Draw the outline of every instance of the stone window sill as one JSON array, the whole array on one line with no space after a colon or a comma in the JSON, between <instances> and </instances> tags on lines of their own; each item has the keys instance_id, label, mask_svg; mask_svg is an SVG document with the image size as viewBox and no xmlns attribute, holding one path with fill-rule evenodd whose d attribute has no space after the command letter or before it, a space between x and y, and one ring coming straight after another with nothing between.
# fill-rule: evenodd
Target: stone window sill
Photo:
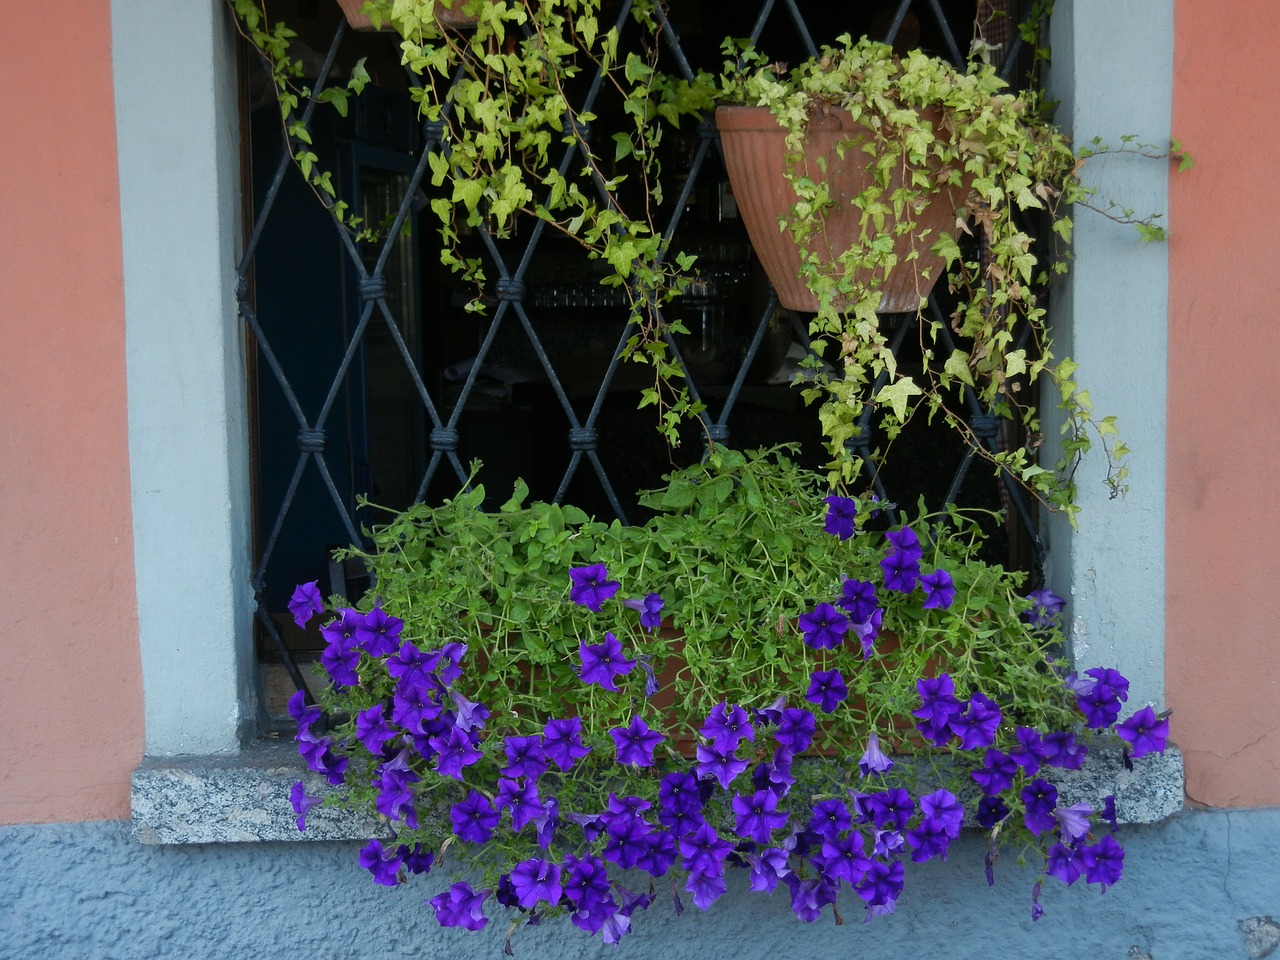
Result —
<instances>
[{"instance_id":1,"label":"stone window sill","mask_svg":"<svg viewBox=\"0 0 1280 960\"><path fill-rule=\"evenodd\" d=\"M361 840L389 834L386 821L325 806L314 808L308 816L306 832L298 831L288 796L292 784L302 778L313 794L327 787L323 779L307 771L292 742L261 740L235 755L146 758L132 776L132 833L137 842L166 845L240 842ZM1125 769L1120 751L1094 751L1084 772L1054 772L1065 804L1114 793L1119 820L1125 823L1153 823L1179 813L1184 803L1183 756L1172 746L1163 756L1153 755L1136 760L1134 772Z\"/></svg>"}]
</instances>

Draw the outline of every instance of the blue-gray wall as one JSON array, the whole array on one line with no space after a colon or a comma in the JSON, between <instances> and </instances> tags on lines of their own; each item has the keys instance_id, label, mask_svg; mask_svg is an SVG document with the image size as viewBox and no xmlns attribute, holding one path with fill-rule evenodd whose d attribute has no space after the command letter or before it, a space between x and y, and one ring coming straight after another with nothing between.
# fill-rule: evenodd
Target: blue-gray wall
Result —
<instances>
[{"instance_id":1,"label":"blue-gray wall","mask_svg":"<svg viewBox=\"0 0 1280 960\"><path fill-rule=\"evenodd\" d=\"M1043 920L1029 920L1029 890L1035 872L1017 868L1012 850L999 861L994 889L983 881L981 837L967 835L946 864L912 865L898 915L862 924L863 910L847 890L841 902L846 923L838 928L829 917L809 926L792 917L784 890L769 896L747 893L742 879L704 916L687 899L685 915L675 918L665 895L636 920L632 935L618 948L631 958L708 960L712 957L759 958L817 957L1045 958L1100 958L1165 960L1264 957L1280 938L1280 882L1280 809L1226 812L1188 812L1157 825L1121 828L1126 849L1125 878L1102 895L1096 887L1045 885ZM481 933L440 929L423 900L443 887L433 874L396 889L377 887L355 861L359 843L302 843L148 847L132 841L127 823L0 827L0 959L17 960L172 957L301 960L364 958L500 957L506 924L495 918ZM530 960L623 955L559 921L519 931L513 943L516 956Z\"/></svg>"}]
</instances>

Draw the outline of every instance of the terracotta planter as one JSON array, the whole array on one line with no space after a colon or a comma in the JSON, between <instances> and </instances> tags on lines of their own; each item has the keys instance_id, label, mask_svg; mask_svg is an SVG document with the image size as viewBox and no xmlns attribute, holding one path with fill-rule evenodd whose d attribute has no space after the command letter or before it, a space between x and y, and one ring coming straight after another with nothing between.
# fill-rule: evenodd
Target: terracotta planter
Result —
<instances>
[{"instance_id":1,"label":"terracotta planter","mask_svg":"<svg viewBox=\"0 0 1280 960\"><path fill-rule=\"evenodd\" d=\"M796 196L787 179L786 132L767 107L731 106L718 108L716 117L728 173L746 230L783 307L804 312L816 312L818 300L800 277L801 253L788 230L779 228L780 221L789 221ZM825 266L859 240L861 211L851 202L870 185L874 161L856 144L861 128L840 111L812 119L808 131L803 174L828 181L835 206L828 211L821 227L813 232L806 245ZM943 261L929 250L942 234L955 234L957 210L967 197L968 188L954 187L943 190L916 218L917 228L893 241L898 264L881 285L880 312L914 312L943 273ZM836 145L853 141L839 158ZM886 217L885 232L892 234L894 219ZM902 183L895 177L886 192L886 196ZM822 173L817 158L825 158L826 174ZM917 259L907 259L914 249Z\"/></svg>"},{"instance_id":2,"label":"terracotta planter","mask_svg":"<svg viewBox=\"0 0 1280 960\"><path fill-rule=\"evenodd\" d=\"M443 28L462 29L476 25L477 17L459 12L465 0L453 0L453 10L445 6L443 0L438 0L436 11L436 20ZM337 0L350 27L356 30L370 31L374 29L371 20L360 12L366 0ZM391 26L383 24L383 30L391 30Z\"/></svg>"}]
</instances>

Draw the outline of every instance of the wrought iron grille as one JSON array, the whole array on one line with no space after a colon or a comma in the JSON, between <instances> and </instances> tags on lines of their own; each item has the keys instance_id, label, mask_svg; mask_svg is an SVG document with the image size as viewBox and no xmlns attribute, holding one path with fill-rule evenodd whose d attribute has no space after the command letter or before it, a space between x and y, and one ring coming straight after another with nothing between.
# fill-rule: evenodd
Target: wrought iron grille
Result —
<instances>
[{"instance_id":1,"label":"wrought iron grille","mask_svg":"<svg viewBox=\"0 0 1280 960\"><path fill-rule=\"evenodd\" d=\"M251 228L239 266L238 304L251 348L257 541L253 581L266 656L280 659L297 689L306 689L298 655L321 644L296 629L284 611L294 584L317 579L340 589L329 560L333 547L361 541L361 526L379 519L358 497L395 509L452 495L466 482L472 457L486 463L479 476L496 505L520 475L536 497L573 502L596 514L638 520L635 494L716 442L744 448L795 440L812 466L821 458L816 415L785 382L787 350L808 342L804 318L782 310L756 265L727 190L714 122L679 131L666 163L680 187L662 211L665 237L699 256L699 280L673 308L691 333L669 341L704 412L681 446L668 451L647 412L638 409L639 373L617 359L629 333L629 311L543 222L530 218L502 241L480 228L470 239L491 278L492 303L482 319L462 310L462 297L425 242L429 154L441 150L441 125L421 122L406 91L418 79L400 68L395 36L352 32L333 0L293 0L270 9L298 31L295 48L312 51L309 82L318 94L364 56L374 79L344 119L310 101L300 107L324 166L336 172L336 191L369 223L385 224L380 241L358 244L302 179L290 157L271 86L247 65L247 192L252 204ZM691 76L696 69L719 70L721 37L748 36L774 60L800 59L846 31L963 61L981 12L983 39L998 52L1007 79L1026 67L1027 54L1003 0L893 0L834 4L821 0L671 0L663 27L665 68ZM934 508L950 502L1007 509L1010 520L993 538L1001 561L1037 571L1043 554L1033 506L1012 479L972 470L974 453L949 435L912 426L895 445L895 458L867 480L884 502L911 505L921 496ZM970 390L965 400L973 433L992 452L1008 448L1013 439ZM900 368L923 362L912 350L915 315L886 316ZM612 106L599 76L584 84L574 114L594 111L605 127ZM624 42L639 29L629 15L630 0L606 3ZM562 170L593 130L569 124ZM869 456L877 441L869 410L860 425L859 452ZM934 320L946 317L945 291L928 304Z\"/></svg>"}]
</instances>

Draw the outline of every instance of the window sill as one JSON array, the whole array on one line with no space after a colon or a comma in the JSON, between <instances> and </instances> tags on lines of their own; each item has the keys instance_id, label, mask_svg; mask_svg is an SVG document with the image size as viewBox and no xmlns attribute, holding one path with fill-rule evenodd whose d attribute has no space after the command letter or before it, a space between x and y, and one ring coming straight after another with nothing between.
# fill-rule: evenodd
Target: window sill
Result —
<instances>
[{"instance_id":1,"label":"window sill","mask_svg":"<svg viewBox=\"0 0 1280 960\"><path fill-rule=\"evenodd\" d=\"M293 783L303 778L312 794L328 788L323 779L306 770L291 741L255 741L238 755L146 758L132 776L132 834L141 843L163 845L252 842L361 840L390 834L385 821L325 806L314 808L308 816L306 832L299 832L288 796ZM1114 794L1120 823L1154 823L1179 813L1184 803L1183 757L1173 746L1163 755L1150 755L1135 762L1135 771L1125 770L1120 750L1091 752L1087 770L1076 772L1055 771L1053 779L1061 791L1064 804Z\"/></svg>"}]
</instances>

